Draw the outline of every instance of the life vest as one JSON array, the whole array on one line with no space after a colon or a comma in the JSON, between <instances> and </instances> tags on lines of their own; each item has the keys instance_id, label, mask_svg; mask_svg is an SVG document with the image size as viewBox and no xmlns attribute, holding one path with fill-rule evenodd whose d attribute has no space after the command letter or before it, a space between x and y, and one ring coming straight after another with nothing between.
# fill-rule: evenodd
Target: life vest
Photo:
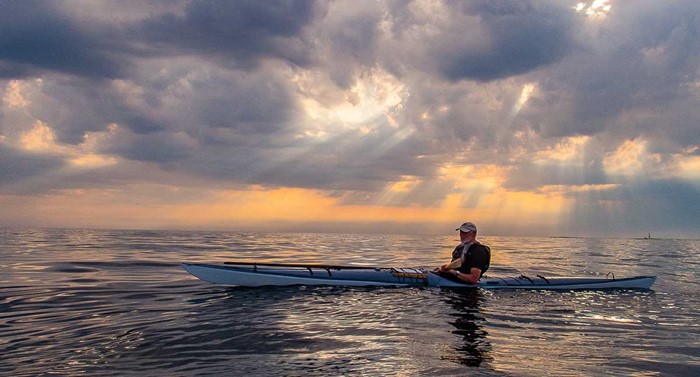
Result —
<instances>
[{"instance_id":1,"label":"life vest","mask_svg":"<svg viewBox=\"0 0 700 377\"><path fill-rule=\"evenodd\" d=\"M486 251L487 255L486 263L482 269L480 266L463 266L459 268L460 272L469 273L472 271L466 271L466 267L475 267L481 269L481 276L483 276L490 266L490 260L491 252L489 247L485 245L481 244L477 241L473 241L475 242L465 244L461 244L456 247L452 254L452 262L458 259L462 259L463 263L471 254L470 248L476 244L483 246Z\"/></svg>"}]
</instances>

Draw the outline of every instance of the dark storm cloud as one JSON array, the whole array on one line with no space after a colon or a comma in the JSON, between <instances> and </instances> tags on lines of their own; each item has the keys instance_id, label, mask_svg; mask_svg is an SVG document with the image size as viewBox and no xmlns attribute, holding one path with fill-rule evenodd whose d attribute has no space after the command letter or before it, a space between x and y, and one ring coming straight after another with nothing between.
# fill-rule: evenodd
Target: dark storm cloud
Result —
<instances>
[{"instance_id":1,"label":"dark storm cloud","mask_svg":"<svg viewBox=\"0 0 700 377\"><path fill-rule=\"evenodd\" d=\"M586 229L598 235L609 235L613 232L622 232L643 236L650 232L655 236L669 237L668 235L682 234L697 235L697 219L700 212L700 203L697 199L700 195L700 191L697 186L686 181L671 179L660 179L651 181L637 182L621 186L616 189L576 194L577 199L573 214L570 218L572 229Z\"/></svg>"},{"instance_id":2,"label":"dark storm cloud","mask_svg":"<svg viewBox=\"0 0 700 377\"><path fill-rule=\"evenodd\" d=\"M205 127L214 128L222 128L230 130L241 136L270 135L285 128L293 115L295 105L289 89L283 79L261 72L246 75L232 74L209 74L192 78L188 83L190 88L185 99L180 105L191 107L194 111L191 127L201 129Z\"/></svg>"},{"instance_id":3,"label":"dark storm cloud","mask_svg":"<svg viewBox=\"0 0 700 377\"><path fill-rule=\"evenodd\" d=\"M603 185L613 183L605 173L601 162L592 157L588 163L579 167L573 167L566 165L538 165L530 163L522 163L514 165L508 175L508 179L504 182L503 187L518 191L535 191L544 186L555 185L573 186L571 187L590 185Z\"/></svg>"},{"instance_id":4,"label":"dark storm cloud","mask_svg":"<svg viewBox=\"0 0 700 377\"><path fill-rule=\"evenodd\" d=\"M47 70L95 78L114 78L124 75L124 61L119 56L108 31L75 22L61 12L54 2L38 1L0 1L0 78L17 78L40 75Z\"/></svg>"},{"instance_id":5,"label":"dark storm cloud","mask_svg":"<svg viewBox=\"0 0 700 377\"><path fill-rule=\"evenodd\" d=\"M171 163L178 163L178 169L195 174L220 179L240 179L265 166L265 161L274 160L279 153L275 150L292 144L290 133L298 132L288 125L298 110L287 82L272 71L262 70L245 74L215 69L208 65L171 64L165 77L157 77L157 73L147 71L143 74L149 78L139 86L136 94L118 85L102 86L94 95L81 100L91 103L87 108L100 110L81 115L99 126L102 132L107 134L100 144L98 152L119 156L138 161L152 161L172 168ZM55 127L71 130L69 122L57 122ZM241 163L253 159L262 165ZM147 99L151 104L145 107L140 99ZM70 91L61 97L68 98L74 93ZM163 88L167 88L168 94L163 94ZM109 131L111 124L117 127Z\"/></svg>"},{"instance_id":6,"label":"dark storm cloud","mask_svg":"<svg viewBox=\"0 0 700 377\"><path fill-rule=\"evenodd\" d=\"M129 97L118 91L112 82L99 80L96 82L87 78L70 77L59 81L47 80L41 86L40 92L29 95L30 103L27 110L34 118L49 122L56 135L58 141L69 144L78 144L84 141L85 132L106 130L109 124L115 123L123 125L135 132L141 134L146 134L161 131L166 128L154 110L141 107L135 107L128 104Z\"/></svg>"},{"instance_id":7,"label":"dark storm cloud","mask_svg":"<svg viewBox=\"0 0 700 377\"><path fill-rule=\"evenodd\" d=\"M226 144L210 144L205 151L200 151L187 161L187 169L200 175L218 179L227 179L254 184L321 189L358 190L381 190L390 180L400 180L401 176L408 170L427 174L433 167L416 158L409 146L415 142L409 138L404 138L389 130L384 130L368 135L360 135L356 130L342 133L330 140L319 142L301 139L294 141L288 140L288 135L270 136L264 139L246 136L245 142L230 142Z\"/></svg>"},{"instance_id":8,"label":"dark storm cloud","mask_svg":"<svg viewBox=\"0 0 700 377\"><path fill-rule=\"evenodd\" d=\"M142 39L158 54L209 54L230 60L244 67L256 66L260 58L268 57L281 58L299 65L308 65L310 57L303 42L296 38L303 28L313 20L318 8L314 0L291 0L271 3L252 0L230 2L208 1L194 1L189 3L183 15L172 13L158 16L147 20L133 29L134 37Z\"/></svg>"},{"instance_id":9,"label":"dark storm cloud","mask_svg":"<svg viewBox=\"0 0 700 377\"><path fill-rule=\"evenodd\" d=\"M667 231L678 230L690 232L697 232L697 221L700 211L700 190L697 185L686 181L670 179L661 179L633 186L628 192L625 215L627 219L635 219L659 230L663 229ZM654 198L658 204L644 203L644 199ZM649 216L650 212L659 217L655 219L642 220Z\"/></svg>"},{"instance_id":10,"label":"dark storm cloud","mask_svg":"<svg viewBox=\"0 0 700 377\"><path fill-rule=\"evenodd\" d=\"M288 185L310 188L368 190L381 190L388 182L400 180L406 172L423 175L431 171L434 167L423 165L411 149L416 143L411 137L402 137L402 131L384 129L367 135L360 135L355 131L341 134L334 139L308 148L305 153L283 161L257 178L267 182L283 182Z\"/></svg>"},{"instance_id":11,"label":"dark storm cloud","mask_svg":"<svg viewBox=\"0 0 700 377\"><path fill-rule=\"evenodd\" d=\"M165 126L150 118L142 114L135 114L131 115L127 115L126 117L114 117L115 123L122 123L128 126L132 130L137 133L142 134L151 134L165 129Z\"/></svg>"},{"instance_id":12,"label":"dark storm cloud","mask_svg":"<svg viewBox=\"0 0 700 377\"><path fill-rule=\"evenodd\" d=\"M196 145L192 140L182 135L167 133L153 133L145 135L139 135L135 134L131 137L127 136L118 140L107 148L103 148L103 152L119 155L135 161L147 161L161 163L167 166L168 163L175 162L191 156L194 151Z\"/></svg>"},{"instance_id":13,"label":"dark storm cloud","mask_svg":"<svg viewBox=\"0 0 700 377\"><path fill-rule=\"evenodd\" d=\"M694 112L698 101L696 84L700 50L700 20L696 16L700 11L700 3L693 1L680 1L661 3L652 1L626 2L614 2L613 9L608 16L579 29L586 47L572 52L567 60L547 71L547 77L541 82L542 98L530 104L531 120L538 131L544 135L557 137L578 134L590 135L601 132L620 130L626 133L628 138L662 127L680 136L688 134L676 128L687 128L687 112ZM626 119L632 124L624 125L621 118L636 112L636 118ZM667 111L670 106L675 107L674 112ZM657 124L648 121L656 117ZM664 117L658 117L658 113L665 113Z\"/></svg>"},{"instance_id":14,"label":"dark storm cloud","mask_svg":"<svg viewBox=\"0 0 700 377\"><path fill-rule=\"evenodd\" d=\"M96 79L127 77L139 58L146 57L189 55L209 55L219 58L220 63L250 68L256 66L260 59L269 57L283 59L298 65L308 65L313 58L308 52L311 46L298 37L304 27L324 10L313 1L301 0L270 3L254 1L219 2L213 1L190 1L182 14L174 2L172 11L161 9L153 16L146 18L151 10L145 3L135 5L132 13L143 16L111 20L107 17L96 19L71 15L71 2L13 1L0 3L0 78L18 78L41 75L47 72L64 73Z\"/></svg>"},{"instance_id":15,"label":"dark storm cloud","mask_svg":"<svg viewBox=\"0 0 700 377\"><path fill-rule=\"evenodd\" d=\"M330 6L324 18L319 20L317 25L315 25L313 35L324 39L314 52L317 67L321 65L323 70L327 72L336 85L342 88L347 88L353 84L358 75L362 74L363 68L376 66L378 60L379 50L382 46L381 40L383 35L379 25L386 16L379 4L366 2L354 2L351 7L340 3L335 6Z\"/></svg>"},{"instance_id":16,"label":"dark storm cloud","mask_svg":"<svg viewBox=\"0 0 700 377\"><path fill-rule=\"evenodd\" d=\"M570 8L561 2L523 2L478 0L474 1L451 3L455 10L478 20L475 27L468 30L458 28L446 29L442 37L446 43L440 43L433 51L441 74L448 79L454 81L464 79L480 81L489 81L526 73L561 60L574 45L573 30L576 21Z\"/></svg>"},{"instance_id":17,"label":"dark storm cloud","mask_svg":"<svg viewBox=\"0 0 700 377\"><path fill-rule=\"evenodd\" d=\"M40 155L25 152L8 147L0 142L0 190L26 179L44 174L55 170L63 166L63 162L54 156Z\"/></svg>"}]
</instances>

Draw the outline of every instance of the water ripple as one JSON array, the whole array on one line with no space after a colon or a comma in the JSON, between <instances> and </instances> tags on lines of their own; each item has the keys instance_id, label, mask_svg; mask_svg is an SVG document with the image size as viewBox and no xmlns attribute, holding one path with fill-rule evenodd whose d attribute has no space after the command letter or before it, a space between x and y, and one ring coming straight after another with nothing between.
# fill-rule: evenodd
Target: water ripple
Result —
<instances>
[{"instance_id":1,"label":"water ripple","mask_svg":"<svg viewBox=\"0 0 700 377\"><path fill-rule=\"evenodd\" d=\"M651 244L642 240L613 240L483 237L495 252L491 274L543 273L548 275L637 274L660 275L655 291L544 292L512 291L460 291L433 289L301 287L245 289L216 286L193 279L180 266L180 262L219 262L237 258L262 261L407 266L436 266L449 258L453 237L129 231L36 230L0 232L2 247L0 290L0 375L18 376L63 375L118 376L122 375L197 376L236 374L306 376L313 375L593 375L698 374L700 365L697 267L698 241L665 241Z\"/></svg>"}]
</instances>

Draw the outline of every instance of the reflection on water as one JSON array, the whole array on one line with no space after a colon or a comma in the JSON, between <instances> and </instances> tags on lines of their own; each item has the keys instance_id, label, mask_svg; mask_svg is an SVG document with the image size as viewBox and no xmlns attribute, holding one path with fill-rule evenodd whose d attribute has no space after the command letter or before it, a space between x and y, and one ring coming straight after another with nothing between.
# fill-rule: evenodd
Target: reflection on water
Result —
<instances>
[{"instance_id":1,"label":"reflection on water","mask_svg":"<svg viewBox=\"0 0 700 377\"><path fill-rule=\"evenodd\" d=\"M491 346L487 338L488 334L484 327L486 320L484 316L480 311L480 305L484 298L483 291L474 289L467 290L445 290L441 293L446 302L455 309L451 315L455 318L448 323L456 328L451 333L462 337L462 343L456 346L454 354L443 355L443 359L454 361L469 367L480 367L484 361L490 361L489 353L491 350Z\"/></svg>"},{"instance_id":2,"label":"reflection on water","mask_svg":"<svg viewBox=\"0 0 700 377\"><path fill-rule=\"evenodd\" d=\"M243 289L211 285L191 277L181 267L181 262L221 262L234 259L280 262L315 262L410 267L434 267L447 261L457 239L451 234L444 237L359 235L67 230L0 231L0 376L72 375L109 376L138 375L161 376L233 375L526 375L700 375L699 296L700 241L657 240L613 240L483 237L495 254L490 276L541 273L545 275L644 274L659 275L654 291L565 292L454 290L415 288L356 288L302 287Z\"/></svg>"}]
</instances>

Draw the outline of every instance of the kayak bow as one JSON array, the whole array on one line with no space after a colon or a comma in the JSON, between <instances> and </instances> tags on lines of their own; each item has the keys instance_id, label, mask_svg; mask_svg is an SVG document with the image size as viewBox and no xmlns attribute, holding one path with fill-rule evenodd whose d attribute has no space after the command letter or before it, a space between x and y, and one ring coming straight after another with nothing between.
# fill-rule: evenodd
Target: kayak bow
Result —
<instances>
[{"instance_id":1,"label":"kayak bow","mask_svg":"<svg viewBox=\"0 0 700 377\"><path fill-rule=\"evenodd\" d=\"M419 286L464 288L505 289L566 290L627 289L650 289L655 281L656 276L639 276L627 278L589 277L529 277L525 276L513 277L484 277L475 285L455 281L451 277L423 269L409 268L382 268L376 267L288 264L255 263L245 262L238 263L230 262L225 264L206 264L184 263L183 268L199 279L216 284L247 287L307 285L342 286Z\"/></svg>"}]
</instances>

